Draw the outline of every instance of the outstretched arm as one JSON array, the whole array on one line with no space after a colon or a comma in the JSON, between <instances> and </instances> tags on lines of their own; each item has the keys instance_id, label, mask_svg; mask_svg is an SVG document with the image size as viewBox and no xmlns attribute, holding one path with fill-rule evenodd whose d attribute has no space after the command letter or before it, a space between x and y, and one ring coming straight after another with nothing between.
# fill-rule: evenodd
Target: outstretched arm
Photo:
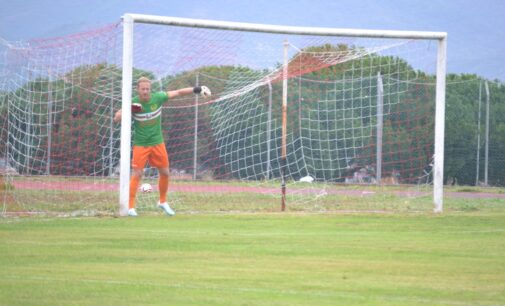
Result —
<instances>
[{"instance_id":1,"label":"outstretched arm","mask_svg":"<svg viewBox=\"0 0 505 306\"><path fill-rule=\"evenodd\" d=\"M189 87L171 91L167 91L167 94L169 98L173 98L178 96L192 94L190 93L199 94L204 97L208 97L211 96L211 92L209 88L205 86L198 86L194 87ZM138 112L142 110L142 105L139 103L133 103L132 106L132 113ZM121 109L119 109L115 114L113 120L116 123L120 122L122 117Z\"/></svg>"},{"instance_id":2,"label":"outstretched arm","mask_svg":"<svg viewBox=\"0 0 505 306\"><path fill-rule=\"evenodd\" d=\"M205 97L211 96L211 92L208 87L204 86L198 86L196 87L189 87L171 91L167 91L167 94L169 98L174 98L178 96L192 94L190 93L199 94Z\"/></svg>"}]
</instances>

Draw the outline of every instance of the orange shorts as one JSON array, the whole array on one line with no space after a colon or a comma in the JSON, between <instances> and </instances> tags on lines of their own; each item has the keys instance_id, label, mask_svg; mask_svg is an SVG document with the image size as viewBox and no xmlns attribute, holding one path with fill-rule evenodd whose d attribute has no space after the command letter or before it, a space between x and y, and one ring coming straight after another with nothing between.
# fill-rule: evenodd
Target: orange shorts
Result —
<instances>
[{"instance_id":1,"label":"orange shorts","mask_svg":"<svg viewBox=\"0 0 505 306\"><path fill-rule=\"evenodd\" d=\"M169 163L168 154L164 143L152 146L133 146L132 169L138 169L142 170L145 166L147 161L149 161L150 167L163 168L169 167Z\"/></svg>"}]
</instances>

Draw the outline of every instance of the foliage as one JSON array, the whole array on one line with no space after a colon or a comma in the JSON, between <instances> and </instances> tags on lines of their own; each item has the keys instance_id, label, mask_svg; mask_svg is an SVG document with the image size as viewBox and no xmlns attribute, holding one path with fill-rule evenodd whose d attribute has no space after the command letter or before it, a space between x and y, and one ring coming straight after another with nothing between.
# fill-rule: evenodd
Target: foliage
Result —
<instances>
[{"instance_id":1,"label":"foliage","mask_svg":"<svg viewBox=\"0 0 505 306\"><path fill-rule=\"evenodd\" d=\"M310 52L324 52L346 54L360 51L359 47L343 45L312 46L290 59L300 65L289 80L288 143L288 172L294 180L309 174L299 171L300 153L310 157L306 165L316 177L340 181L347 173L330 169L344 169L354 162L374 166L376 137L374 130L378 118L369 111L375 107L377 80L370 78L369 92L363 93L358 81L347 74L351 71L359 71L366 76L384 74L380 67L396 66L395 72L383 75L384 92L388 105L384 118L383 163L385 172L400 170L406 182L414 182L416 178L409 170L422 169L430 162L433 153L434 99L434 77L417 71L405 60L391 56L370 55L359 60L347 60L334 65L325 65L311 57ZM109 175L119 160L119 127L109 122L115 110L121 108L121 70L116 66L103 63L77 67L58 79L38 77L9 92L0 93L0 125L2 129L0 148L4 153L7 141L14 146L13 155L19 173L43 174L48 171L53 174L72 173L76 175ZM171 101L163 115L163 121L170 122L166 135L173 168L201 172L212 170L214 178L234 178L263 179L267 167L262 163L269 155L276 169L281 158L280 144L276 143L268 150L265 145L267 136L277 140L281 134L282 108L280 103L272 104L272 129L269 136L265 125L257 122L267 122L266 115L256 115L256 110L265 110L268 106L269 89L264 85L244 94L239 100L229 100L207 104L206 100L196 100L192 97ZM447 78L446 103L445 178L461 184L476 184L479 91L481 104L480 133L480 180L484 179L485 99L482 78L471 74L449 74ZM230 92L242 79L258 80L269 73L245 67L225 66L208 66L167 76L153 83L153 90L170 90L197 85L197 81L211 87L216 98ZM489 152L489 182L493 185L505 185L505 120L505 87L498 82L488 82L490 91ZM247 98L248 108L234 107L240 113L223 118L228 124L217 130L216 113L229 114L231 103L242 103ZM345 157L352 153L346 151L357 138L361 140L362 153L353 161ZM282 101L282 81L278 78L272 80L272 101ZM205 137L198 137L197 169L193 169L193 153L195 133ZM305 102L325 100L319 94L327 91L338 104ZM134 69L133 80L143 75L155 80L154 72ZM223 157L219 150L223 143L229 144L226 149L245 158L233 156ZM50 134L51 155L41 148L48 147L49 137L31 137L40 134ZM6 133L7 118L19 133ZM427 85L418 87L399 80L415 80ZM370 105L358 114L353 105ZM371 137L356 137L356 130ZM299 76L305 78L319 83L303 82ZM198 128L195 132L194 117L198 117ZM315 139L310 132L321 131ZM15 105L8 113L8 104ZM240 160L240 164L233 164L232 160ZM274 171L273 176L277 177L281 174Z\"/></svg>"},{"instance_id":2,"label":"foliage","mask_svg":"<svg viewBox=\"0 0 505 306\"><path fill-rule=\"evenodd\" d=\"M458 184L472 185L476 183L477 173L477 151L478 137L480 132L480 144L479 155L480 165L479 181L484 181L484 175L486 115L486 97L485 82L488 82L490 111L489 112L489 165L488 182L493 185L503 186L505 175L503 171L505 164L504 154L505 150L505 119L505 88L498 83L485 80L475 75L465 74L458 75L450 74L447 79L446 114L445 160L445 176ZM480 128L479 125L479 114L480 116Z\"/></svg>"}]
</instances>

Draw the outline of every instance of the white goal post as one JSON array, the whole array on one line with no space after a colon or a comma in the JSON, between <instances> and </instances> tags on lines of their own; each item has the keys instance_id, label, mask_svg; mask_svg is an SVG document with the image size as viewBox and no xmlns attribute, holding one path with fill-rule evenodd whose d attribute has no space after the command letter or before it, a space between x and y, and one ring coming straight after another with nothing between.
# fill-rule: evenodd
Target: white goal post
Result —
<instances>
[{"instance_id":1,"label":"white goal post","mask_svg":"<svg viewBox=\"0 0 505 306\"><path fill-rule=\"evenodd\" d=\"M413 39L433 40L438 42L438 48L436 66L436 94L434 147L433 190L434 212L443 212L443 177L444 155L445 105L446 46L447 42L447 33L443 32L371 30L299 27L216 21L132 14L124 14L123 19L123 55L122 78L122 107L123 111L121 124L120 167L120 216L126 216L128 208L130 168L131 110L133 71L134 23L169 25L179 27L191 27L232 31L240 31L269 33L293 35L332 36L370 38L405 39Z\"/></svg>"}]
</instances>

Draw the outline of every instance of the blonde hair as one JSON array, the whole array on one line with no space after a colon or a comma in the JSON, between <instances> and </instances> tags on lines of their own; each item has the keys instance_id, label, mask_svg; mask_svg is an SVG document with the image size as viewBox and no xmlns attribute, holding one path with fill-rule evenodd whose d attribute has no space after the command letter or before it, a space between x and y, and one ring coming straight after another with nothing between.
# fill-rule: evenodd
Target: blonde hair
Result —
<instances>
[{"instance_id":1,"label":"blonde hair","mask_svg":"<svg viewBox=\"0 0 505 306\"><path fill-rule=\"evenodd\" d=\"M145 82L149 82L147 83L151 84L151 80L149 78L145 77L140 77L137 81L137 85L138 87L140 83Z\"/></svg>"}]
</instances>

